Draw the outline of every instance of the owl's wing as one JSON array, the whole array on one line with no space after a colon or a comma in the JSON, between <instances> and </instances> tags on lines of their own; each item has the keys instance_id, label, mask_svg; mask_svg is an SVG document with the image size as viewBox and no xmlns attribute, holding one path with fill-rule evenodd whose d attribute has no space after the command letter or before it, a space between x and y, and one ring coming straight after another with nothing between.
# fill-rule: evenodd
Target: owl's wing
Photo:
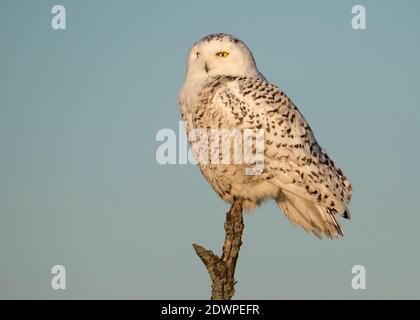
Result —
<instances>
[{"instance_id":1,"label":"owl's wing","mask_svg":"<svg viewBox=\"0 0 420 320\"><path fill-rule=\"evenodd\" d=\"M207 92L206 99L207 104L216 105L219 113L223 113L224 119L231 127L243 129L251 129L261 128L265 129L264 169L263 174L266 179L288 193L311 202L325 211L332 214L338 213L349 219L349 212L347 208L352 194L351 183L318 144L308 123L293 103L280 89L261 78L233 77L226 77L223 82L220 78L215 85L209 87L211 92Z\"/></svg>"}]
</instances>

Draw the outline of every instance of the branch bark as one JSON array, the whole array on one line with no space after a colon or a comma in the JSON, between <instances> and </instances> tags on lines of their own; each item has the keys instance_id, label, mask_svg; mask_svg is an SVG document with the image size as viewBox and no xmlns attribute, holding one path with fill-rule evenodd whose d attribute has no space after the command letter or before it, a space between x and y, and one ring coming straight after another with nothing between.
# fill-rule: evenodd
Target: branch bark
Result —
<instances>
[{"instance_id":1,"label":"branch bark","mask_svg":"<svg viewBox=\"0 0 420 320\"><path fill-rule=\"evenodd\" d=\"M204 248L197 244L193 244L195 251L204 264L210 276L212 283L212 300L230 300L233 296L235 292L235 287L236 282L234 278L235 270L240 248L242 244L242 236L244 227L242 211L242 200L235 200L226 216L226 220L224 225L225 231L225 240L223 248L223 253L220 258L211 251Z\"/></svg>"}]
</instances>

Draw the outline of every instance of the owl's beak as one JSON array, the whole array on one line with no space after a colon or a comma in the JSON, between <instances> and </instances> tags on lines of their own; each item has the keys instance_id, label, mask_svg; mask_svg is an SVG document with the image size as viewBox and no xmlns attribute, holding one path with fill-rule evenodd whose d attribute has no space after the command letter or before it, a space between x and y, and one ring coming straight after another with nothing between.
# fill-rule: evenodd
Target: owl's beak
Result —
<instances>
[{"instance_id":1,"label":"owl's beak","mask_svg":"<svg viewBox=\"0 0 420 320\"><path fill-rule=\"evenodd\" d=\"M206 62L204 66L206 73L208 73L209 69L207 62Z\"/></svg>"}]
</instances>

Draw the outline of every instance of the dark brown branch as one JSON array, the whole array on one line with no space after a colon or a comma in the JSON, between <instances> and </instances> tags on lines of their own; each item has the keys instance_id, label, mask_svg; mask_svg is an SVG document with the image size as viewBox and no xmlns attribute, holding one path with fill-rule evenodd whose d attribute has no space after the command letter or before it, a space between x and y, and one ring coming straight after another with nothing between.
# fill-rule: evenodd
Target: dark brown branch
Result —
<instances>
[{"instance_id":1,"label":"dark brown branch","mask_svg":"<svg viewBox=\"0 0 420 320\"><path fill-rule=\"evenodd\" d=\"M222 257L220 258L211 251L204 248L197 244L193 244L194 249L206 267L212 282L212 300L230 300L233 296L235 291L234 287L236 283L234 278L235 270L240 248L242 243L242 235L244 227L242 212L242 200L235 200L226 216L226 220L224 225L225 231L225 239Z\"/></svg>"}]
</instances>

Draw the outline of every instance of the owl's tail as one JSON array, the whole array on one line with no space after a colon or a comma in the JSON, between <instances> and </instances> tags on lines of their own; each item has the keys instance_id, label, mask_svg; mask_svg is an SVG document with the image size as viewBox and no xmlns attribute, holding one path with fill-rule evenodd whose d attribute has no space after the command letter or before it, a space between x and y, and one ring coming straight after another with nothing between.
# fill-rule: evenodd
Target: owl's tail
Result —
<instances>
[{"instance_id":1,"label":"owl's tail","mask_svg":"<svg viewBox=\"0 0 420 320\"><path fill-rule=\"evenodd\" d=\"M285 190L281 190L276 201L278 205L292 224L299 225L305 229L305 231L314 233L319 239L324 235L333 239L344 235L343 234L340 225L332 211L315 203L300 197L295 194Z\"/></svg>"}]
</instances>

